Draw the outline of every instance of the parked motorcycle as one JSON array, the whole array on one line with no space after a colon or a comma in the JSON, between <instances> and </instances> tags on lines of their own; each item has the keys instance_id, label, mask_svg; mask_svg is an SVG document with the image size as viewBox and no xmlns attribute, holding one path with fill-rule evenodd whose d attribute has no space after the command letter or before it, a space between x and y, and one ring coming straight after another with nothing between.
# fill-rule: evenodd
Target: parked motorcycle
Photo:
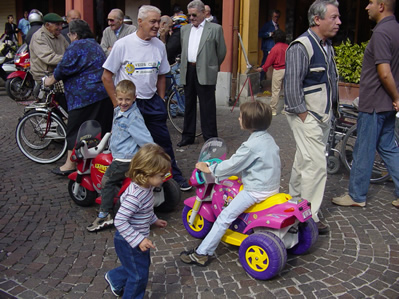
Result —
<instances>
[{"instance_id":1,"label":"parked motorcycle","mask_svg":"<svg viewBox=\"0 0 399 299\"><path fill-rule=\"evenodd\" d=\"M102 187L101 181L106 170L112 161L112 155L107 149L108 144L111 133L107 132L101 140L101 126L96 120L90 120L83 123L80 128L77 137L77 141L71 157L72 161L76 162L77 171L69 175L68 191L73 201L80 206L89 206L95 203L101 204L101 196L98 196ZM159 212L170 212L179 204L181 197L180 188L177 182L172 179L172 173L165 176L163 185L159 188L154 188L154 195L155 199L154 206ZM130 178L125 178L117 195L114 199L114 211L118 209L120 204L119 199L131 182Z\"/></svg>"},{"instance_id":2,"label":"parked motorcycle","mask_svg":"<svg viewBox=\"0 0 399 299\"><path fill-rule=\"evenodd\" d=\"M0 40L0 74L1 78L6 82L6 77L11 73L17 70L13 61L13 58L16 51L16 45L8 42L10 41L4 42L2 42L0 38Z\"/></svg>"},{"instance_id":3,"label":"parked motorcycle","mask_svg":"<svg viewBox=\"0 0 399 299\"><path fill-rule=\"evenodd\" d=\"M30 97L33 91L36 84L30 71L30 58L27 44L23 44L18 50L15 55L14 59L14 63L17 69L17 71L11 73L7 78L6 85L6 89L8 96L14 100L19 101L25 100Z\"/></svg>"},{"instance_id":4,"label":"parked motorcycle","mask_svg":"<svg viewBox=\"0 0 399 299\"><path fill-rule=\"evenodd\" d=\"M291 254L305 254L318 239L318 230L311 213L310 204L307 200L300 198L293 198L288 194L280 193L267 198L262 202L252 206L243 213L234 221L221 240L227 243L239 247L239 259L246 272L256 279L263 280L271 279L283 269L287 260L287 251ZM203 173L195 168L190 179L190 184L196 188L196 195L185 200L182 215L182 219L184 226L190 235L196 238L203 238L208 234L217 218L222 211L235 197L243 189L243 185L239 177L233 176L216 184L213 175ZM200 155L199 162L205 162L210 164L219 163L226 158L226 147L224 141L219 138L211 138L203 145Z\"/></svg>"}]
</instances>

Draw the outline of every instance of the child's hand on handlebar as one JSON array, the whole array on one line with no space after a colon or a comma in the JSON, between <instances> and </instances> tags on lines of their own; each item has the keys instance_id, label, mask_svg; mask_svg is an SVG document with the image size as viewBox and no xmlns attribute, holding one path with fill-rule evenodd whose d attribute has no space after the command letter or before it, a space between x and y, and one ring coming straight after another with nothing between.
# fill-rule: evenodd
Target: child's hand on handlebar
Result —
<instances>
[{"instance_id":1,"label":"child's hand on handlebar","mask_svg":"<svg viewBox=\"0 0 399 299\"><path fill-rule=\"evenodd\" d=\"M205 162L199 162L197 163L196 163L195 167L199 170L205 173L211 173L209 169L208 164Z\"/></svg>"}]
</instances>

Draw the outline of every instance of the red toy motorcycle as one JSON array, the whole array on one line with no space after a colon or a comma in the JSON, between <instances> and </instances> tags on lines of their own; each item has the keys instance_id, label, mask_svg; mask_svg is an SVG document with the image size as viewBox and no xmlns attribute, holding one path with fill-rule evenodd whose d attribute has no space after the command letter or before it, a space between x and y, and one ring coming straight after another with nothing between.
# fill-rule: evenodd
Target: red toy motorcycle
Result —
<instances>
[{"instance_id":1,"label":"red toy motorcycle","mask_svg":"<svg viewBox=\"0 0 399 299\"><path fill-rule=\"evenodd\" d=\"M96 120L90 120L83 123L78 132L76 144L71 157L72 161L76 162L77 171L69 175L68 191L73 201L80 206L90 206L95 202L101 204L101 196L99 196L102 186L101 181L106 170L112 161L112 155L107 149L109 140L111 133L107 132L101 140L101 126ZM179 185L172 178L172 174L166 175L162 187L153 189L155 198L154 207L160 212L170 212L179 204L181 197ZM127 177L123 182L119 191L114 199L114 205L116 211L119 207L119 198L130 184L131 180Z\"/></svg>"},{"instance_id":2,"label":"red toy motorcycle","mask_svg":"<svg viewBox=\"0 0 399 299\"><path fill-rule=\"evenodd\" d=\"M14 59L14 63L17 69L18 70L8 75L6 83L6 89L8 96L17 101L26 100L32 93L35 86L35 82L32 75L30 71L30 57L27 44L23 44L18 50L15 55Z\"/></svg>"}]
</instances>

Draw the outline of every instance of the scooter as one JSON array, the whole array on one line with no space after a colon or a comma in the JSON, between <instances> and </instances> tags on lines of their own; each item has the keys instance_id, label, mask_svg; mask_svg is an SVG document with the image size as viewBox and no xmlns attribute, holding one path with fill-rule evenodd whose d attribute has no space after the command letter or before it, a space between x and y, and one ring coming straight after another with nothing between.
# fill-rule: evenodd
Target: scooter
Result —
<instances>
[{"instance_id":1,"label":"scooter","mask_svg":"<svg viewBox=\"0 0 399 299\"><path fill-rule=\"evenodd\" d=\"M291 254L304 254L314 245L318 238L318 230L311 213L310 204L307 200L300 198L292 198L289 194L278 193L257 204L250 207L233 222L222 238L223 242L239 247L239 259L246 272L256 279L263 280L270 279L278 274L285 266L287 259L287 252ZM196 195L185 200L182 215L182 220L185 228L191 236L202 239L208 234L217 218L222 211L237 195L243 189L243 185L239 177L233 176L215 184L215 178L210 174L203 173L195 168L190 178L190 184L196 188ZM227 149L223 140L219 138L211 138L202 146L199 162L205 162L209 164L219 163L226 158Z\"/></svg>"},{"instance_id":2,"label":"scooter","mask_svg":"<svg viewBox=\"0 0 399 299\"><path fill-rule=\"evenodd\" d=\"M8 75L6 83L6 90L9 97L16 101L20 101L25 100L30 97L34 89L36 84L30 71L30 57L27 44L25 42L18 50L15 55L14 59L14 63L17 69L17 70Z\"/></svg>"},{"instance_id":3,"label":"scooter","mask_svg":"<svg viewBox=\"0 0 399 299\"><path fill-rule=\"evenodd\" d=\"M112 161L112 155L107 149L109 140L111 133L107 132L101 139L101 126L96 120L90 120L83 123L78 131L77 140L70 159L76 163L77 171L69 175L68 191L73 201L80 206L89 206L95 203L101 204L101 196L99 196L102 186L101 181L106 170ZM173 180L171 173L168 173L165 177L162 187L154 189L154 206L158 212L170 212L180 203L181 195L179 186L177 182ZM120 189L114 199L114 214L120 206L119 198L130 184L131 180L127 177L123 182Z\"/></svg>"},{"instance_id":4,"label":"scooter","mask_svg":"<svg viewBox=\"0 0 399 299\"><path fill-rule=\"evenodd\" d=\"M16 51L16 46L10 42L9 41L5 42L1 42L1 38L0 41L0 68L4 71L5 75L6 76L7 76L11 73L17 70L13 61L14 54Z\"/></svg>"}]
</instances>

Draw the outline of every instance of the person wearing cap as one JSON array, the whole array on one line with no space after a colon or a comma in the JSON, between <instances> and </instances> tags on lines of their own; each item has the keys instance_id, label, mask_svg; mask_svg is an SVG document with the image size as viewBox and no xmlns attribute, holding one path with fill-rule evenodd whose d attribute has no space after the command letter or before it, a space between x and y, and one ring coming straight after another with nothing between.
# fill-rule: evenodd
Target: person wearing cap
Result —
<instances>
[{"instance_id":1,"label":"person wearing cap","mask_svg":"<svg viewBox=\"0 0 399 299\"><path fill-rule=\"evenodd\" d=\"M136 31L136 26L132 25L124 24L124 13L119 9L112 9L108 15L107 21L109 26L103 31L103 36L101 40L101 46L107 57L109 55L115 42L120 39Z\"/></svg>"},{"instance_id":2,"label":"person wearing cap","mask_svg":"<svg viewBox=\"0 0 399 299\"><path fill-rule=\"evenodd\" d=\"M81 15L79 11L77 10L72 9L67 12L66 19L66 24L65 22L61 32L69 44L71 43L71 41L69 37L68 38L69 28L69 23L74 20L79 20L81 19Z\"/></svg>"},{"instance_id":3,"label":"person wearing cap","mask_svg":"<svg viewBox=\"0 0 399 299\"><path fill-rule=\"evenodd\" d=\"M50 72L51 74L62 58L65 51L69 44L61 33L63 20L57 13L47 13L43 19L44 23L40 29L33 34L29 49L30 47L31 70L34 80L39 82L45 76L45 72Z\"/></svg>"}]
</instances>

